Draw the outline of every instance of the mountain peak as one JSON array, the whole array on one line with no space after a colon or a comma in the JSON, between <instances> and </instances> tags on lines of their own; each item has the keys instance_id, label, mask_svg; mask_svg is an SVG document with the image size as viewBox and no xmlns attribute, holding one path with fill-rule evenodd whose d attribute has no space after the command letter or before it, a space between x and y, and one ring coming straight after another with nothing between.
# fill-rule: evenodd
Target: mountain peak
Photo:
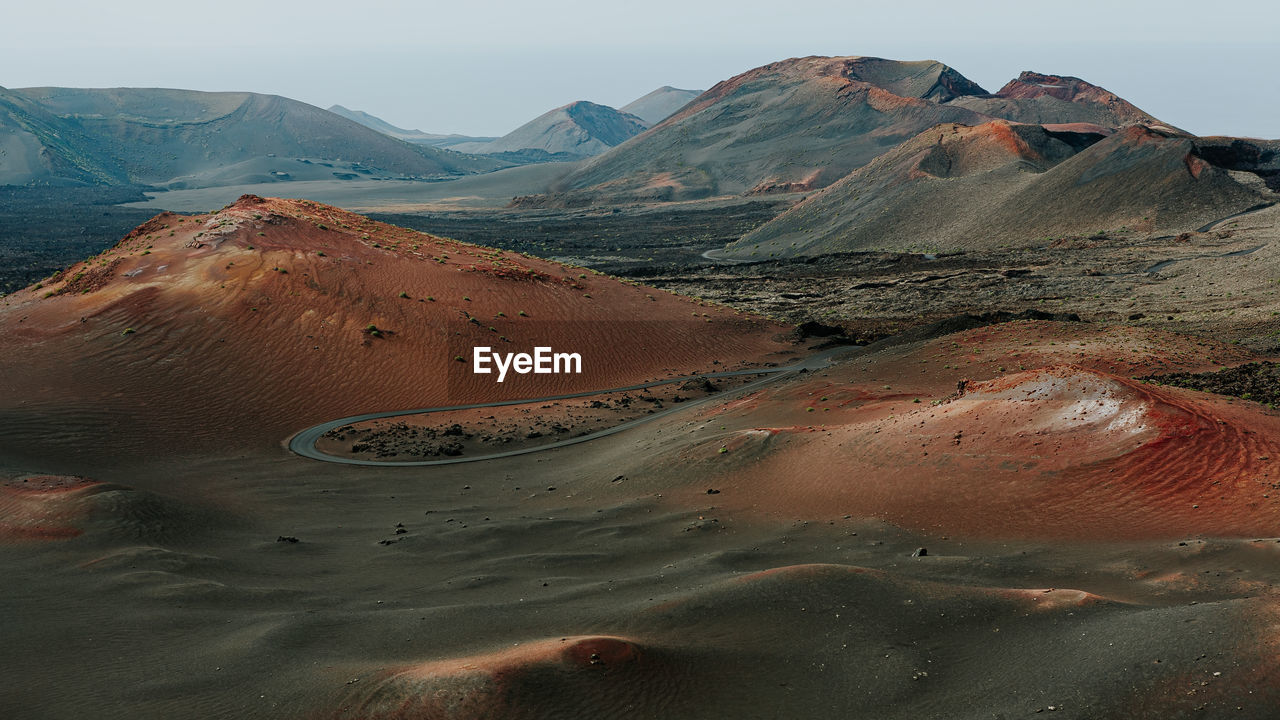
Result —
<instances>
[{"instance_id":1,"label":"mountain peak","mask_svg":"<svg viewBox=\"0 0 1280 720\"><path fill-rule=\"evenodd\" d=\"M657 89L623 106L621 111L635 115L651 125L655 125L669 117L700 95L703 91L676 88L668 85Z\"/></svg>"},{"instance_id":2,"label":"mountain peak","mask_svg":"<svg viewBox=\"0 0 1280 720\"><path fill-rule=\"evenodd\" d=\"M1112 92L1074 76L1046 74L1032 71L1022 71L1016 79L1010 81L995 94L999 97L1013 99L1030 99L1049 97L1072 103L1101 106L1121 124L1139 123L1153 125L1164 125L1160 121Z\"/></svg>"},{"instance_id":3,"label":"mountain peak","mask_svg":"<svg viewBox=\"0 0 1280 720\"><path fill-rule=\"evenodd\" d=\"M961 96L987 94L984 89L949 66L935 60L901 61L869 56L848 56L836 57L811 56L785 60L757 69L772 73L787 75L807 75L811 77L837 77L853 82L868 84L900 96L942 102Z\"/></svg>"},{"instance_id":4,"label":"mountain peak","mask_svg":"<svg viewBox=\"0 0 1280 720\"><path fill-rule=\"evenodd\" d=\"M640 118L614 108L585 100L578 100L553 109L528 122L497 140L483 143L465 143L455 146L459 151L477 153L499 153L538 150L548 153L582 157L600 154L645 130L649 125Z\"/></svg>"}]
</instances>

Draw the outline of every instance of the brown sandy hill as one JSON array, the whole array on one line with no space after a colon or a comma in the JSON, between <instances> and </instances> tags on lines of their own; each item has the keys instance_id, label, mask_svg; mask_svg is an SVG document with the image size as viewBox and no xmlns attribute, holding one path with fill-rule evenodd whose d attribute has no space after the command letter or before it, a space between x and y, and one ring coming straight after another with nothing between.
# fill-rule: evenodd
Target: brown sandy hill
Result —
<instances>
[{"instance_id":1,"label":"brown sandy hill","mask_svg":"<svg viewBox=\"0 0 1280 720\"><path fill-rule=\"evenodd\" d=\"M981 88L947 66L934 61L902 62L866 57L807 57L786 60L757 68L720 83L647 132L590 162L560 183L561 195L523 201L529 203L571 203L598 200L681 200L728 194L794 191L825 186L922 130L944 122L980 123L984 116L963 108L942 104L959 96L984 93Z\"/></svg>"},{"instance_id":2,"label":"brown sandy hill","mask_svg":"<svg viewBox=\"0 0 1280 720\"><path fill-rule=\"evenodd\" d=\"M757 318L560 264L409 231L316 203L246 196L219 212L196 216L162 214L132 232L119 245L40 284L5 298L0 318L10 350L0 360L0 412L7 426L22 428L4 441L18 452L43 443L76 448L120 434L114 449L145 442L147 434L184 438L187 445L222 441L272 443L310 424L355 413L547 395L624 385L660 377L729 368L741 361L761 361L791 344L775 339L785 328ZM471 348L481 344L502 352L528 352L538 345L583 355L583 374L513 375L503 383L470 373Z\"/></svg>"},{"instance_id":3,"label":"brown sandy hill","mask_svg":"<svg viewBox=\"0 0 1280 720\"><path fill-rule=\"evenodd\" d=\"M950 103L990 116L1024 123L1091 123L1112 128L1118 128L1134 124L1169 127L1159 120L1110 91L1075 77L1051 75L1025 71L993 95L964 96L954 99Z\"/></svg>"},{"instance_id":4,"label":"brown sandy hill","mask_svg":"<svg viewBox=\"0 0 1280 720\"><path fill-rule=\"evenodd\" d=\"M742 258L820 254L839 251L878 249L934 251L1047 243L1047 238L1088 235L1123 228L1151 233L1185 232L1268 201L1270 194L1240 183L1229 171L1206 160L1196 139L1134 125L1106 138L1088 128L1022 125L995 121L972 127L948 125L931 129L889 152L728 246L727 255Z\"/></svg>"}]
</instances>

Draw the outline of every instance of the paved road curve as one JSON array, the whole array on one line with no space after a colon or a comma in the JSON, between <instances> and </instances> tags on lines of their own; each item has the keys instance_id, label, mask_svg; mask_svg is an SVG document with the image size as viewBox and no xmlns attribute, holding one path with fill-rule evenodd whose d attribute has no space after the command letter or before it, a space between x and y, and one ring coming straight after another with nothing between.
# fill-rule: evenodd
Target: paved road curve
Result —
<instances>
[{"instance_id":1,"label":"paved road curve","mask_svg":"<svg viewBox=\"0 0 1280 720\"><path fill-rule=\"evenodd\" d=\"M393 466L415 467L467 463L533 453L585 442L610 435L675 412L723 398L728 395L750 391L788 375L826 367L834 356L857 350L857 346L840 346L814 354L797 363L787 366L701 374L655 381L628 386L545 397L419 409L370 413L338 419L308 428L291 437L288 446L291 451L306 458L341 464L382 467ZM694 400L599 431L543 445L477 456L429 460L401 461L380 461L341 457L321 452L314 445L325 433L348 424L391 417L532 403L586 397L606 393L633 391L700 378L713 378L759 374L766 376L742 386Z\"/></svg>"}]
</instances>

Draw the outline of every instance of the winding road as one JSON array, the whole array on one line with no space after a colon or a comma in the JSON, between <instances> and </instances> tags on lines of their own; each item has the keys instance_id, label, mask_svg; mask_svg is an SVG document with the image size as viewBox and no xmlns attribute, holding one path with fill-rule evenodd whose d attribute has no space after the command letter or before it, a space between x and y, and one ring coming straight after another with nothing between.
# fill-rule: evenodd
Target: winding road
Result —
<instances>
[{"instance_id":1,"label":"winding road","mask_svg":"<svg viewBox=\"0 0 1280 720\"><path fill-rule=\"evenodd\" d=\"M1204 233L1212 231L1221 225L1231 220L1270 208L1277 203L1270 201L1258 204L1239 212L1227 216L1209 223L1197 229L1196 232Z\"/></svg>"},{"instance_id":2,"label":"winding road","mask_svg":"<svg viewBox=\"0 0 1280 720\"><path fill-rule=\"evenodd\" d=\"M839 346L818 352L792 365L684 376L626 386L544 397L428 408L370 413L346 417L324 423L302 430L289 439L288 448L297 455L320 461L350 465L381 467L416 467L468 463L527 454L573 445L612 435L667 415L729 396L753 390L791 374L825 368L836 355L857 350L859 346ZM320 452L315 443L326 433L344 425L392 417L504 406L579 398L608 393L634 391L701 378L719 378L745 375L766 375L761 379L699 399L690 401L595 432L547 444L477 456L427 460L401 461L381 461L342 457Z\"/></svg>"}]
</instances>

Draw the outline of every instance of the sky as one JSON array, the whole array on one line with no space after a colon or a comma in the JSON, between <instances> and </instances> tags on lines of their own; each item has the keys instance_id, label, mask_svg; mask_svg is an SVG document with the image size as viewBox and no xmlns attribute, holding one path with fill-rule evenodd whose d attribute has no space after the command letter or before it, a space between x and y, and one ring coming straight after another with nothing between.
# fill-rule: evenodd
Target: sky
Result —
<instances>
[{"instance_id":1,"label":"sky","mask_svg":"<svg viewBox=\"0 0 1280 720\"><path fill-rule=\"evenodd\" d=\"M869 55L903 60L938 59L993 92L1023 70L1078 76L1108 89L1164 121L1195 133L1280 138L1280 3L1269 1L1155 2L920 0L767 2L674 0L505 2L225 0L204 3L146 0L52 0L6 6L4 42L0 46L0 86L151 87L249 91L279 94L323 107L337 104L369 112L395 125L431 132L500 136L547 110L580 99L618 107L664 84L698 90L765 63L802 55Z\"/></svg>"}]
</instances>

